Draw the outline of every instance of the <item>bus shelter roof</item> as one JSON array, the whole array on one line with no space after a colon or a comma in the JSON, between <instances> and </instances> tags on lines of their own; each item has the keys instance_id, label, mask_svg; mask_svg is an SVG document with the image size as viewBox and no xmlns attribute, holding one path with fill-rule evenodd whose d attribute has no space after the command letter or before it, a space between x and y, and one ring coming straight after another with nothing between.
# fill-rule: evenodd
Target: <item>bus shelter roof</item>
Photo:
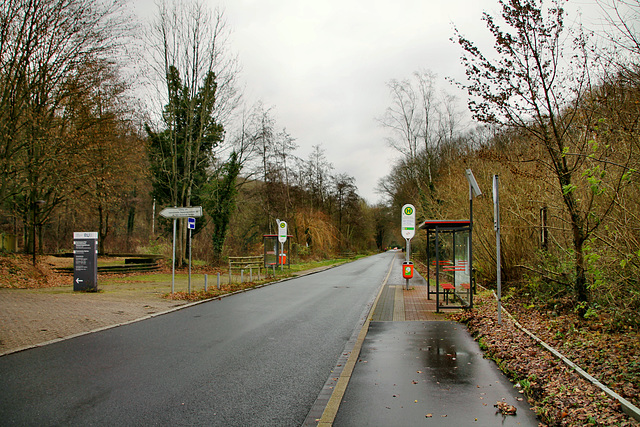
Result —
<instances>
[{"instance_id":1,"label":"bus shelter roof","mask_svg":"<svg viewBox=\"0 0 640 427\"><path fill-rule=\"evenodd\" d=\"M458 220L427 220L420 224L419 228L421 229L430 230L438 228L445 228L449 229L462 228L466 228L470 227L470 219L460 219Z\"/></svg>"}]
</instances>

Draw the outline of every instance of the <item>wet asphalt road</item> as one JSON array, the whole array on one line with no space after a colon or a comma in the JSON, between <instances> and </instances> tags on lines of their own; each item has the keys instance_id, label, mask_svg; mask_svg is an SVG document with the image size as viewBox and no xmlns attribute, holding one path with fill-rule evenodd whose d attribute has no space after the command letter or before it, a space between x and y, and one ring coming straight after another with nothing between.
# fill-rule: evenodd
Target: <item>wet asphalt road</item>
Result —
<instances>
[{"instance_id":1,"label":"wet asphalt road","mask_svg":"<svg viewBox=\"0 0 640 427\"><path fill-rule=\"evenodd\" d=\"M364 259L320 273L280 283L136 323L13 354L0 358L0 419L2 425L149 425L297 426L303 422L357 324L373 301L395 254L387 253Z\"/></svg>"}]
</instances>

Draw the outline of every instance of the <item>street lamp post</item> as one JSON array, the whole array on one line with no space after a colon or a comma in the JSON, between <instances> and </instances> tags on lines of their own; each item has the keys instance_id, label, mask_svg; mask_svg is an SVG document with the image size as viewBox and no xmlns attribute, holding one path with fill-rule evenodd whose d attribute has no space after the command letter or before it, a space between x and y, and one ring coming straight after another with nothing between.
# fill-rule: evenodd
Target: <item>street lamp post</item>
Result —
<instances>
[{"instance_id":1,"label":"street lamp post","mask_svg":"<svg viewBox=\"0 0 640 427\"><path fill-rule=\"evenodd\" d=\"M471 169L466 169L465 174L469 184L469 257L470 291L471 297L475 289L475 283L473 279L473 253L472 248L473 226L473 198L481 196L482 193L479 187ZM472 298L470 298L470 308L473 308Z\"/></svg>"}]
</instances>

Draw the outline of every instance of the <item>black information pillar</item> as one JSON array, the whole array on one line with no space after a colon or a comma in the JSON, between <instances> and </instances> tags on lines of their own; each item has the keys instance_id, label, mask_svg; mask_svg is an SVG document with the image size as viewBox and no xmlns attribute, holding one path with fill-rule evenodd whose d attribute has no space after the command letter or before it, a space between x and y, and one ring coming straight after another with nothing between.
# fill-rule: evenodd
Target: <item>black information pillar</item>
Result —
<instances>
[{"instance_id":1,"label":"black information pillar","mask_svg":"<svg viewBox=\"0 0 640 427\"><path fill-rule=\"evenodd\" d=\"M74 291L97 291L97 250L98 232L74 232Z\"/></svg>"}]
</instances>

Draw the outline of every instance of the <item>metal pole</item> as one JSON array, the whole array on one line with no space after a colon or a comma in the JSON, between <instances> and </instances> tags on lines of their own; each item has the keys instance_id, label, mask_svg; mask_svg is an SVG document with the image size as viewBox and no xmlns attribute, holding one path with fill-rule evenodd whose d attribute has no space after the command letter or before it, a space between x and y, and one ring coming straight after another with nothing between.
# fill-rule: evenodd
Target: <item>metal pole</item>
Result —
<instances>
[{"instance_id":1,"label":"metal pole","mask_svg":"<svg viewBox=\"0 0 640 427\"><path fill-rule=\"evenodd\" d=\"M220 287L220 274L218 271L217 276L217 288L219 291Z\"/></svg>"},{"instance_id":2,"label":"metal pole","mask_svg":"<svg viewBox=\"0 0 640 427\"><path fill-rule=\"evenodd\" d=\"M472 243L473 221L473 191L471 183L469 183L469 200L470 212L469 235L469 260L470 282L470 288L473 288L475 291L475 286L473 278L473 256ZM469 302L469 308L473 308L473 290L470 295Z\"/></svg>"},{"instance_id":3,"label":"metal pole","mask_svg":"<svg viewBox=\"0 0 640 427\"><path fill-rule=\"evenodd\" d=\"M204 276L204 283L205 293L208 292L208 276L206 273Z\"/></svg>"},{"instance_id":4,"label":"metal pole","mask_svg":"<svg viewBox=\"0 0 640 427\"><path fill-rule=\"evenodd\" d=\"M242 284L244 281L244 269L242 269L241 272L241 278L240 283Z\"/></svg>"},{"instance_id":5,"label":"metal pole","mask_svg":"<svg viewBox=\"0 0 640 427\"><path fill-rule=\"evenodd\" d=\"M497 280L497 298L498 310L497 314L498 324L501 325L501 260L500 235L499 214L499 210L498 175L494 175L493 185L494 187L494 226L496 233L496 258Z\"/></svg>"},{"instance_id":6,"label":"metal pole","mask_svg":"<svg viewBox=\"0 0 640 427\"><path fill-rule=\"evenodd\" d=\"M281 250L279 256L279 260L278 260L280 264L281 270L282 273L283 269L283 262L281 262L284 252L284 243L281 243Z\"/></svg>"},{"instance_id":7,"label":"metal pole","mask_svg":"<svg viewBox=\"0 0 640 427\"><path fill-rule=\"evenodd\" d=\"M410 262L411 252L411 239L406 239L406 262ZM406 282L405 286L407 291L409 288L409 278L405 279Z\"/></svg>"},{"instance_id":8,"label":"metal pole","mask_svg":"<svg viewBox=\"0 0 640 427\"><path fill-rule=\"evenodd\" d=\"M36 214L37 204L34 199L33 204L33 228L32 226L33 232L33 243L32 241L33 250L32 254L33 258L33 265L35 268L36 264Z\"/></svg>"},{"instance_id":9,"label":"metal pole","mask_svg":"<svg viewBox=\"0 0 640 427\"><path fill-rule=\"evenodd\" d=\"M172 282L171 293L174 293L175 287L175 269L176 247L176 218L174 218L173 221L173 235L172 266Z\"/></svg>"},{"instance_id":10,"label":"metal pole","mask_svg":"<svg viewBox=\"0 0 640 427\"><path fill-rule=\"evenodd\" d=\"M472 301L473 287L473 283L472 270L469 269L469 265L467 262L467 269L466 273L468 274L469 278L469 287L467 290L467 297L469 302L471 303ZM469 231L465 244L466 244L465 251L465 257L469 258L470 242L470 233Z\"/></svg>"},{"instance_id":11,"label":"metal pole","mask_svg":"<svg viewBox=\"0 0 640 427\"><path fill-rule=\"evenodd\" d=\"M430 300L430 261L431 263L430 254L430 233L428 227L427 229L427 250L426 248L427 254L427 273L426 277L427 285L427 299Z\"/></svg>"},{"instance_id":12,"label":"metal pole","mask_svg":"<svg viewBox=\"0 0 640 427\"><path fill-rule=\"evenodd\" d=\"M191 291L191 271L192 253L191 249L192 243L191 239L192 237L192 230L190 227L189 232L189 257L188 278L188 292L190 295Z\"/></svg>"},{"instance_id":13,"label":"metal pole","mask_svg":"<svg viewBox=\"0 0 640 427\"><path fill-rule=\"evenodd\" d=\"M440 299L439 301L440 293L439 289L440 283L440 269L439 236L439 230L437 226L435 229L435 250L436 256L435 261L436 259L436 312L440 312Z\"/></svg>"}]
</instances>

